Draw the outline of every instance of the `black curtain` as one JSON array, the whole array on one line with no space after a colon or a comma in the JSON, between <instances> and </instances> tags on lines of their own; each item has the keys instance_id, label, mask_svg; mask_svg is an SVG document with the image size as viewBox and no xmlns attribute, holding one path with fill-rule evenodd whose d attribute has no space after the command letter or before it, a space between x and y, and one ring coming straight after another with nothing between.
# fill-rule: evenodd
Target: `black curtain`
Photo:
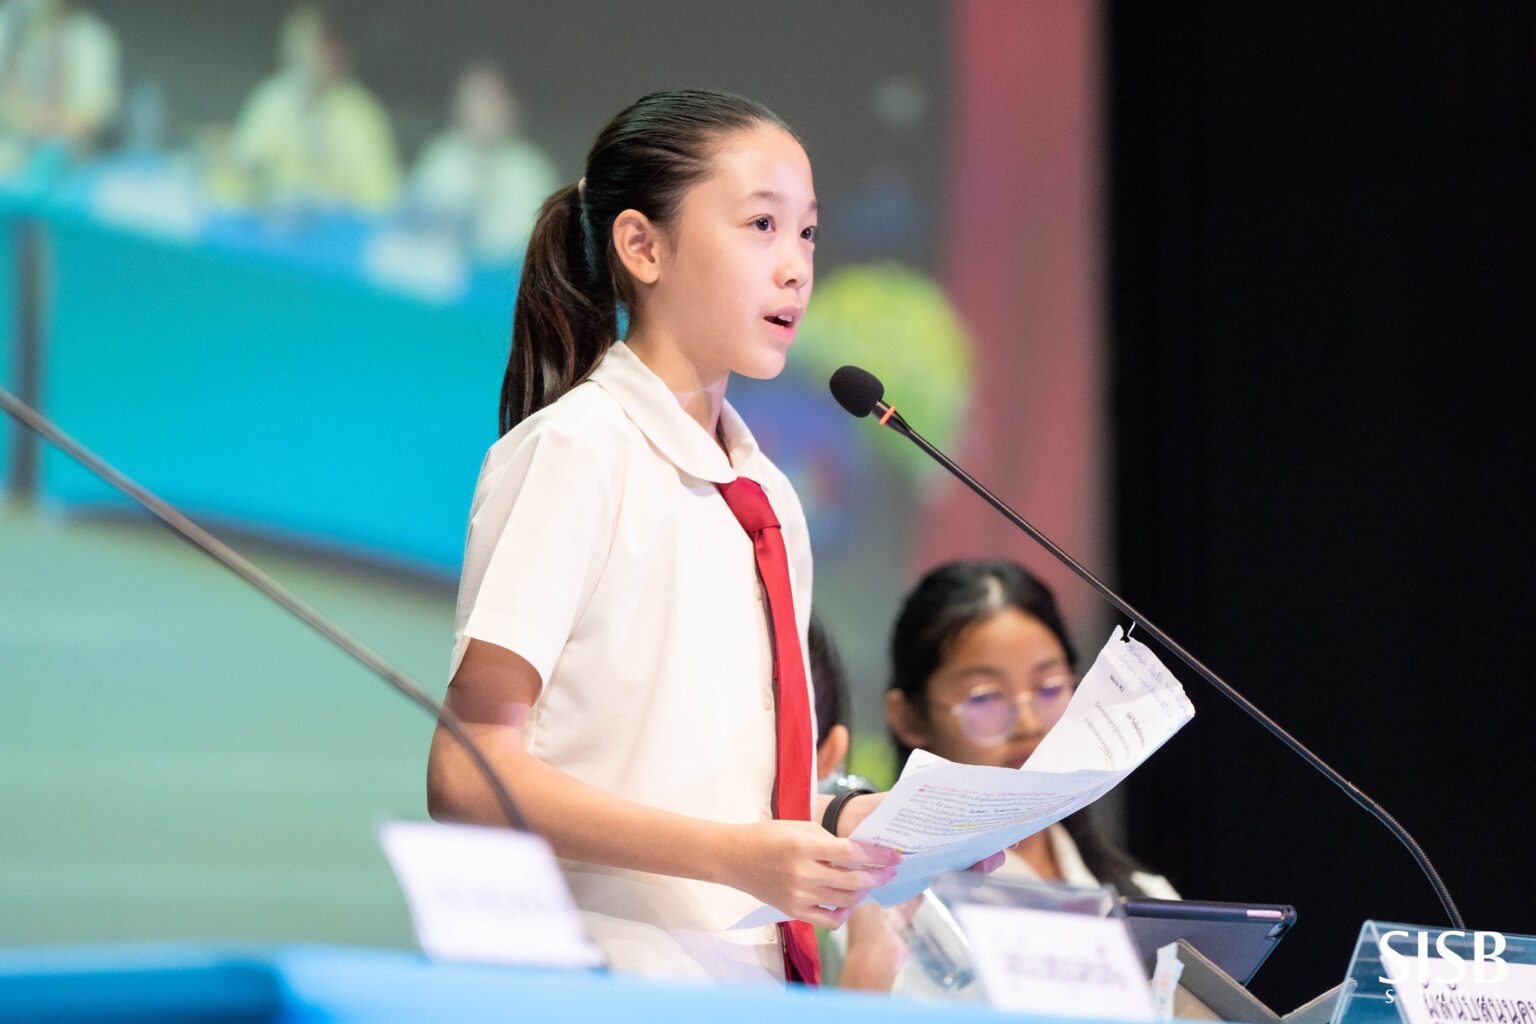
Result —
<instances>
[{"instance_id":1,"label":"black curtain","mask_svg":"<svg viewBox=\"0 0 1536 1024\"><path fill-rule=\"evenodd\" d=\"M1432 855L1471 927L1535 934L1536 709L1530 678L1531 473L1536 107L1536 5L1462 3L1130 3L1108 6L1113 418L1119 579L1131 601L1401 819ZM1407 852L1379 825L1168 656L1199 709L1197 719L1128 783L1131 847L1191 898L1293 902L1300 924L1256 979L1254 991L1282 1013L1341 979L1363 918L1442 924L1441 908Z\"/></svg>"}]
</instances>

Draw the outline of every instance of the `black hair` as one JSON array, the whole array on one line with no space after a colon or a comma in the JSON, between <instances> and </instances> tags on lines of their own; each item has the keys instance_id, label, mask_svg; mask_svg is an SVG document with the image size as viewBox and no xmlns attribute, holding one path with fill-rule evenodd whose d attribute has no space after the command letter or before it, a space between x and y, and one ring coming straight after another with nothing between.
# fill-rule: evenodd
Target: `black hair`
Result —
<instances>
[{"instance_id":1,"label":"black hair","mask_svg":"<svg viewBox=\"0 0 1536 1024\"><path fill-rule=\"evenodd\" d=\"M790 131L781 119L762 104L731 94L698 89L648 94L614 117L600 132L587 156L582 182L559 189L542 205L528 244L515 306L511 349L501 391L499 425L502 435L585 379L618 336L618 308L622 304L634 315L633 288L612 244L612 228L620 213L633 209L662 226L673 219L687 190L710 175L714 148L724 136L766 124Z\"/></svg>"},{"instance_id":2,"label":"black hair","mask_svg":"<svg viewBox=\"0 0 1536 1024\"><path fill-rule=\"evenodd\" d=\"M810 620L808 635L808 652L814 695L817 726L816 749L820 749L833 727L840 725L847 727L848 697L846 676L841 659L823 623L813 611Z\"/></svg>"},{"instance_id":3,"label":"black hair","mask_svg":"<svg viewBox=\"0 0 1536 1024\"><path fill-rule=\"evenodd\" d=\"M892 674L889 689L900 692L916 714L927 715L927 687L962 632L1010 607L1040 621L1060 643L1069 666L1076 670L1078 658L1064 627L1054 596L1046 585L1016 563L1006 560L982 560L945 563L924 576L904 601L891 638ZM1095 819L1091 805L1062 820L1089 870L1100 880L1114 884L1123 895L1146 896L1131 876L1145 869L1126 852L1113 844ZM904 765L912 750L892 731L899 768Z\"/></svg>"},{"instance_id":4,"label":"black hair","mask_svg":"<svg viewBox=\"0 0 1536 1024\"><path fill-rule=\"evenodd\" d=\"M1076 668L1076 657L1050 589L1016 563L1004 560L949 562L929 572L907 596L897 620L891 642L892 672L890 687L920 705L930 680L960 633L1010 606L1042 622L1062 644L1069 666ZM910 751L902 751L902 762Z\"/></svg>"}]
</instances>

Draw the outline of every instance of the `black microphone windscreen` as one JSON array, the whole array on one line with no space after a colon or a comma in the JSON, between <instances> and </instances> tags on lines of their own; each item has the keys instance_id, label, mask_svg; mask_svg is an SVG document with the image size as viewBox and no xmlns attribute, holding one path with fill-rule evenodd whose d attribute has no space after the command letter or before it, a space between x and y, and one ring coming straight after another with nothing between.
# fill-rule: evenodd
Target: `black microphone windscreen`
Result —
<instances>
[{"instance_id":1,"label":"black microphone windscreen","mask_svg":"<svg viewBox=\"0 0 1536 1024\"><path fill-rule=\"evenodd\" d=\"M862 417L869 415L883 396L883 385L879 379L864 369L846 364L833 373L830 380L831 393L839 404L853 416Z\"/></svg>"}]
</instances>

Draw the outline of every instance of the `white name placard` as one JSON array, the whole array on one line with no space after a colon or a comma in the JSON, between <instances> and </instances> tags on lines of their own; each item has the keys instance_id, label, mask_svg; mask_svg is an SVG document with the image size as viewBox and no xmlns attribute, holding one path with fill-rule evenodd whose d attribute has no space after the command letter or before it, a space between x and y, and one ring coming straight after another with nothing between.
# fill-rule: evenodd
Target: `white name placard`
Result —
<instances>
[{"instance_id":1,"label":"white name placard","mask_svg":"<svg viewBox=\"0 0 1536 1024\"><path fill-rule=\"evenodd\" d=\"M1492 962L1471 963L1461 960L1430 957L1414 977L1410 970L1402 972L1406 980L1396 985L1389 998L1399 1005L1404 1020L1411 1024L1459 1024L1464 1021L1479 1024L1536 1024L1536 965L1516 963Z\"/></svg>"},{"instance_id":2,"label":"white name placard","mask_svg":"<svg viewBox=\"0 0 1536 1024\"><path fill-rule=\"evenodd\" d=\"M1147 979L1123 921L1082 914L968 904L956 908L956 916L970 943L977 976L991 1004L1001 1010L1045 1015L1140 1021L1154 1021L1155 1011Z\"/></svg>"},{"instance_id":3,"label":"white name placard","mask_svg":"<svg viewBox=\"0 0 1536 1024\"><path fill-rule=\"evenodd\" d=\"M445 960L562 967L593 967L603 962L599 951L587 938L569 890L548 845L534 834L484 827L423 822L388 822L380 827L380 842L405 895L419 944L430 957Z\"/></svg>"}]
</instances>

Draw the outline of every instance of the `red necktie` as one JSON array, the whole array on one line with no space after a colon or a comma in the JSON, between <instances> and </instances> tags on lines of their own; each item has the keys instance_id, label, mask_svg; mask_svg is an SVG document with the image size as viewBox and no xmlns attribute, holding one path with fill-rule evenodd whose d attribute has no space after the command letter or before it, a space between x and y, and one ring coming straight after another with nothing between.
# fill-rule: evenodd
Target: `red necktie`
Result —
<instances>
[{"instance_id":1,"label":"red necktie","mask_svg":"<svg viewBox=\"0 0 1536 1024\"><path fill-rule=\"evenodd\" d=\"M753 541L757 569L767 597L773 655L773 675L776 703L777 767L773 798L776 819L811 821L811 768L813 748L809 691L796 621L786 550L779 523L760 484L741 476L732 483L716 485L729 508ZM813 925L802 921L788 921L779 925L783 945L787 980L818 985L820 965Z\"/></svg>"}]
</instances>

